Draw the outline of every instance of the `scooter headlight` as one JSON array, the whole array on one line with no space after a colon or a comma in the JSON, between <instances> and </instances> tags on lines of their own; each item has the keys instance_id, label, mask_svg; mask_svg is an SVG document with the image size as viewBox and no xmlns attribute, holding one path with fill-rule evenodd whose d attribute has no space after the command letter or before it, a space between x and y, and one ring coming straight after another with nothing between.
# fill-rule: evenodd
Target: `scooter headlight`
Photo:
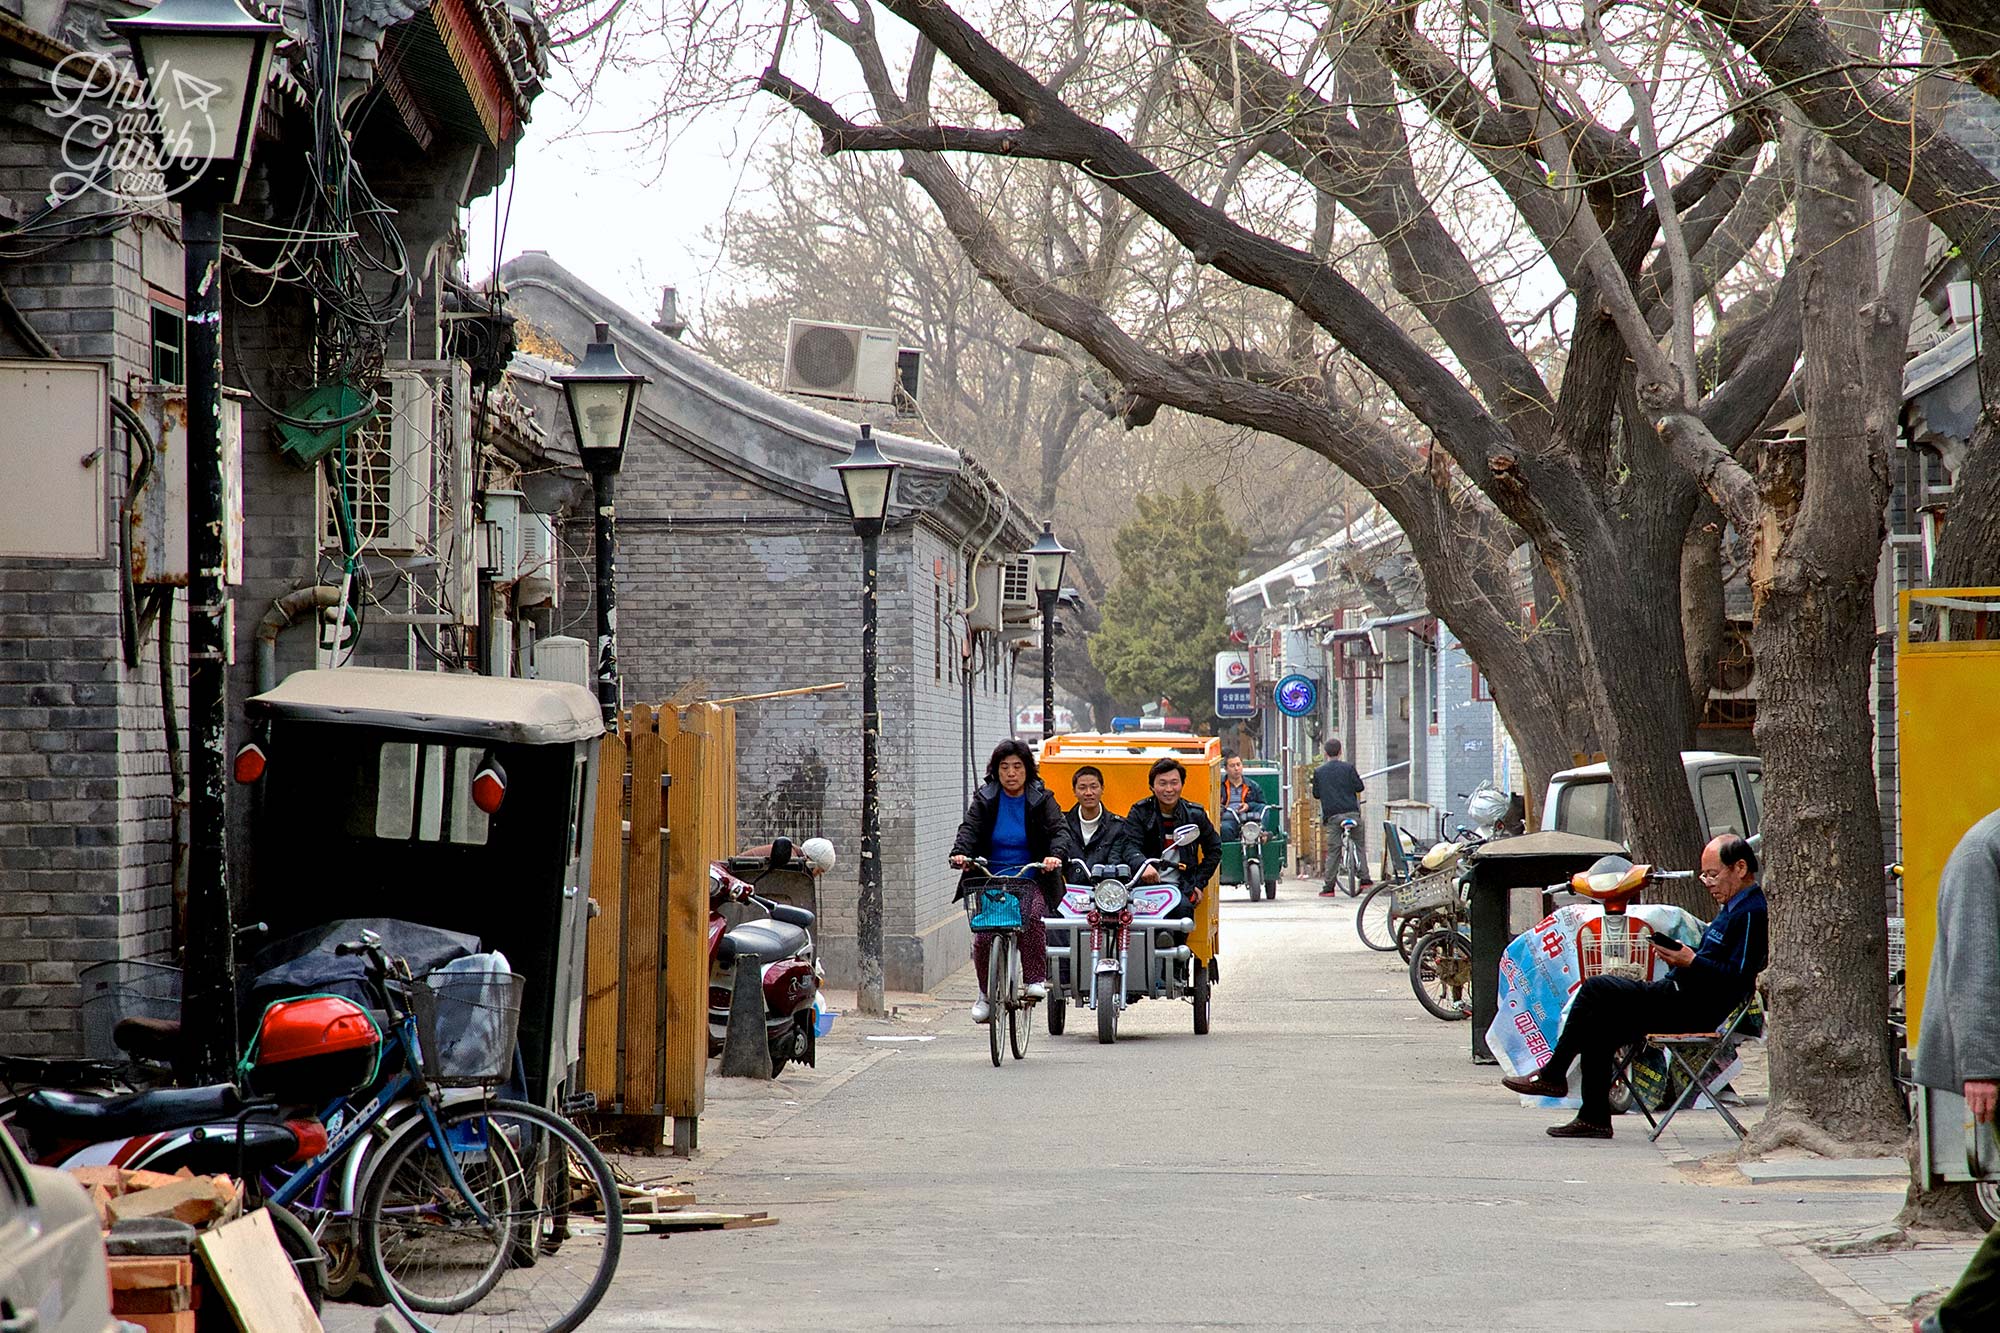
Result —
<instances>
[{"instance_id":1,"label":"scooter headlight","mask_svg":"<svg viewBox=\"0 0 2000 1333\"><path fill-rule=\"evenodd\" d=\"M1094 886L1092 897L1093 904L1099 912L1108 914L1122 912L1130 901L1130 893L1123 883L1114 879L1107 879Z\"/></svg>"}]
</instances>

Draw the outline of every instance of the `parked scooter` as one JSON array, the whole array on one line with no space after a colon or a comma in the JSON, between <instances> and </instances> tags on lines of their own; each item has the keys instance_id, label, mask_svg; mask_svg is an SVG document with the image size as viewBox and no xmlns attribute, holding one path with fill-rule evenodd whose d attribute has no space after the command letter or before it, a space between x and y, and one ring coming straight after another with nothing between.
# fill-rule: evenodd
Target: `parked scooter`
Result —
<instances>
[{"instance_id":1,"label":"parked scooter","mask_svg":"<svg viewBox=\"0 0 2000 1333\"><path fill-rule=\"evenodd\" d=\"M810 910L773 901L756 893L752 884L732 873L722 861L710 866L708 1054L720 1055L727 1032L734 986L734 968L739 956L754 956L762 961L762 990L773 1073L789 1061L815 1066L820 1007L817 999L824 979L811 932L816 919ZM722 909L731 902L751 907L763 916L732 926Z\"/></svg>"},{"instance_id":2,"label":"parked scooter","mask_svg":"<svg viewBox=\"0 0 2000 1333\"><path fill-rule=\"evenodd\" d=\"M1132 998L1192 998L1196 1035L1208 1033L1212 977L1207 966L1194 963L1186 938L1192 920L1168 915L1183 901L1178 851L1196 841L1201 832L1192 824L1176 828L1165 856L1147 861L1136 871L1120 864L1089 866L1074 860L1070 868L1083 871L1092 884L1070 886L1059 909L1070 922L1080 918L1087 931L1088 954L1079 930L1059 958L1051 948L1051 976L1073 978L1079 1007L1085 1004L1096 1014L1099 1043L1115 1043L1119 1016ZM1140 883L1147 866L1161 872L1158 884ZM1057 996L1051 1010L1065 1002Z\"/></svg>"}]
</instances>

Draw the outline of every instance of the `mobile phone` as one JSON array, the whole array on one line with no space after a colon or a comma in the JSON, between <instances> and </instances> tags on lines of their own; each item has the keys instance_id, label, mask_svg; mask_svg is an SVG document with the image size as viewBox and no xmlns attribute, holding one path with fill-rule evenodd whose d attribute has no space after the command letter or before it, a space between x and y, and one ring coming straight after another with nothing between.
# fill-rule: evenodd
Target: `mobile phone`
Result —
<instances>
[{"instance_id":1,"label":"mobile phone","mask_svg":"<svg viewBox=\"0 0 2000 1333\"><path fill-rule=\"evenodd\" d=\"M1657 947L1676 950L1681 947L1680 942L1673 937L1662 932L1656 930L1651 932L1650 937L1653 944Z\"/></svg>"}]
</instances>

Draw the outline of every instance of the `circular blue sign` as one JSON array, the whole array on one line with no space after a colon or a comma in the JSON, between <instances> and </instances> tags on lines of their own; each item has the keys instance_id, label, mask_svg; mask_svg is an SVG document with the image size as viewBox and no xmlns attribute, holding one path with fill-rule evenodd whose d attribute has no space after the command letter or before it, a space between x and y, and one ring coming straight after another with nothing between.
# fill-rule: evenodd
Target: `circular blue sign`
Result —
<instances>
[{"instance_id":1,"label":"circular blue sign","mask_svg":"<svg viewBox=\"0 0 2000 1333\"><path fill-rule=\"evenodd\" d=\"M1274 696L1278 707L1286 716L1297 717L1307 715L1314 710L1317 700L1317 687L1314 681L1303 675L1294 673L1284 677L1275 685Z\"/></svg>"}]
</instances>

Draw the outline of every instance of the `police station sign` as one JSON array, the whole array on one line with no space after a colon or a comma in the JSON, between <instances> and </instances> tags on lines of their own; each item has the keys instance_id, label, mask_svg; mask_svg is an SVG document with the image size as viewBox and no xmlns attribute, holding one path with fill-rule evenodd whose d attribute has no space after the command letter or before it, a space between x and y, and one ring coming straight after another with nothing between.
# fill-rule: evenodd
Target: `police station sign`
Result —
<instances>
[{"instance_id":1,"label":"police station sign","mask_svg":"<svg viewBox=\"0 0 2000 1333\"><path fill-rule=\"evenodd\" d=\"M1229 651L1217 653L1215 663L1215 715L1220 718L1248 718L1256 714L1249 652Z\"/></svg>"}]
</instances>

